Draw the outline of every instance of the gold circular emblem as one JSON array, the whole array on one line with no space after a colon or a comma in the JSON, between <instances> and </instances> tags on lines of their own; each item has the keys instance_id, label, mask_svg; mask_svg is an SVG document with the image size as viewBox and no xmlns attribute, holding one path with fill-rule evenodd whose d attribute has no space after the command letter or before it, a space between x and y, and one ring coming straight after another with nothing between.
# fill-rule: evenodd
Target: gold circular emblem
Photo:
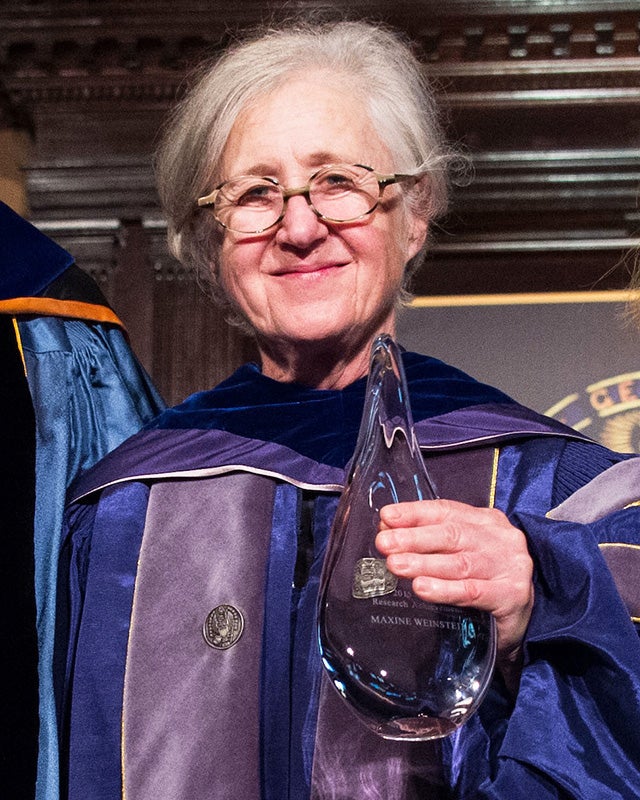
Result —
<instances>
[{"instance_id":1,"label":"gold circular emblem","mask_svg":"<svg viewBox=\"0 0 640 800\"><path fill-rule=\"evenodd\" d=\"M603 426L600 437L602 444L614 450L626 453L640 453L640 411L627 411L608 419Z\"/></svg>"},{"instance_id":2,"label":"gold circular emblem","mask_svg":"<svg viewBox=\"0 0 640 800\"><path fill-rule=\"evenodd\" d=\"M547 410L546 414L586 434L612 450L625 453L640 453L640 371L618 375L599 381L566 397Z\"/></svg>"},{"instance_id":3,"label":"gold circular emblem","mask_svg":"<svg viewBox=\"0 0 640 800\"><path fill-rule=\"evenodd\" d=\"M221 604L212 610L207 616L202 630L205 641L212 648L224 650L234 646L240 638L244 628L244 618L240 611L233 606L226 604Z\"/></svg>"}]
</instances>

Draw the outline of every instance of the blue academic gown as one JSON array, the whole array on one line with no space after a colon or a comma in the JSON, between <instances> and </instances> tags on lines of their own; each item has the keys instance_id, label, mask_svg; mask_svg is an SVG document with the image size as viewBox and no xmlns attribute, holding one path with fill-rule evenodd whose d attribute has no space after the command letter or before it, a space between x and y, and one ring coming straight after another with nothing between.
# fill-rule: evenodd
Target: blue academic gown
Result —
<instances>
[{"instance_id":1,"label":"blue academic gown","mask_svg":"<svg viewBox=\"0 0 640 800\"><path fill-rule=\"evenodd\" d=\"M16 771L3 787L15 798L34 797L38 800L55 800L59 797L57 724L52 682L58 557L63 512L67 487L81 473L153 418L166 405L132 352L122 325L92 279L77 267L71 255L4 204L0 203L0 314L8 349L12 351L22 370L28 392L12 403L13 424L22 427L31 416L35 420L28 437L34 452L33 473L23 492L35 491L32 513L29 573L35 595L34 618L21 621L24 627L36 626L38 665L37 780L30 767ZM21 491L5 502L20 503Z\"/></svg>"},{"instance_id":2,"label":"blue academic gown","mask_svg":"<svg viewBox=\"0 0 640 800\"><path fill-rule=\"evenodd\" d=\"M617 507L584 523L546 514L624 457L522 407L499 392L432 358L403 354L418 440L440 495L499 508L526 533L535 568L535 606L525 639L522 680L514 700L497 675L478 712L453 735L436 743L387 742L366 729L351 713L323 674L315 636L315 608L324 549L348 462L354 448L364 401L364 379L336 392L274 382L248 364L213 391L200 393L162 415L90 471L71 492L64 560L70 574L60 596L70 630L60 641L67 649L67 670L59 678L70 800L168 797L177 800L223 797L227 800L332 800L465 798L613 800L640 796L640 647L634 625L600 550L604 542L640 544L640 509ZM208 611L230 604L245 618L242 637L226 650L211 649L201 633Z\"/></svg>"}]
</instances>

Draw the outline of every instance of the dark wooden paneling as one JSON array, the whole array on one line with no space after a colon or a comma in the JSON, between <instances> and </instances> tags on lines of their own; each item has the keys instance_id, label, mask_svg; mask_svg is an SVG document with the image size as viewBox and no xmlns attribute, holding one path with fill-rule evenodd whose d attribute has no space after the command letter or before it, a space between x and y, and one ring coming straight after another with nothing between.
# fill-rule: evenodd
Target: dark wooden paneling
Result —
<instances>
[{"instance_id":1,"label":"dark wooden paneling","mask_svg":"<svg viewBox=\"0 0 640 800\"><path fill-rule=\"evenodd\" d=\"M628 279L625 258L638 240L640 168L640 7L637 0L445 0L386 0L282 3L139 0L62 2L21 2L0 4L0 125L33 130L34 146L26 177L32 220L74 254L81 266L94 275L130 328L133 344L169 401L216 382L247 356L249 344L223 322L191 280L167 254L150 163L157 132L168 109L183 90L186 72L204 52L210 54L223 47L236 30L296 12L383 19L406 31L439 89L451 135L466 148L474 166L472 181L455 189L451 213L435 227L433 247L414 288L420 293L444 294L622 288Z\"/></svg>"}]
</instances>

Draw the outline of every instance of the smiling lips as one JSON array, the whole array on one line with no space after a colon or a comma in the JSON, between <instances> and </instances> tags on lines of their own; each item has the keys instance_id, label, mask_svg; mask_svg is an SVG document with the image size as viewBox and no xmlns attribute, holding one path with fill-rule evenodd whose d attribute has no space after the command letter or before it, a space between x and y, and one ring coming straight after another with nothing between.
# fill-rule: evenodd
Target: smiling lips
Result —
<instances>
[{"instance_id":1,"label":"smiling lips","mask_svg":"<svg viewBox=\"0 0 640 800\"><path fill-rule=\"evenodd\" d=\"M325 273L331 270L340 269L347 265L347 262L323 262L311 264L300 263L283 268L273 273L274 277L281 277Z\"/></svg>"}]
</instances>

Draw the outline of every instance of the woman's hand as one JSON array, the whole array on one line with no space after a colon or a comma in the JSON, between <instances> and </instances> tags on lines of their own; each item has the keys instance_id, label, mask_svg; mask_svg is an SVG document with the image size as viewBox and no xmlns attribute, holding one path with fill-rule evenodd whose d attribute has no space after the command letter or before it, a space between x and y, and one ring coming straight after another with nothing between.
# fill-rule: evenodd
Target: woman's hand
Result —
<instances>
[{"instance_id":1,"label":"woman's hand","mask_svg":"<svg viewBox=\"0 0 640 800\"><path fill-rule=\"evenodd\" d=\"M380 511L380 531L376 539L376 547L387 559L388 569L397 576L412 579L412 589L418 597L429 602L472 607L493 613L496 620L498 637L498 665L508 686L515 691L519 677L522 641L531 615L534 593L532 580L533 566L524 534L510 523L504 514L496 509L478 508L459 502L441 499L388 505Z\"/></svg>"}]
</instances>

